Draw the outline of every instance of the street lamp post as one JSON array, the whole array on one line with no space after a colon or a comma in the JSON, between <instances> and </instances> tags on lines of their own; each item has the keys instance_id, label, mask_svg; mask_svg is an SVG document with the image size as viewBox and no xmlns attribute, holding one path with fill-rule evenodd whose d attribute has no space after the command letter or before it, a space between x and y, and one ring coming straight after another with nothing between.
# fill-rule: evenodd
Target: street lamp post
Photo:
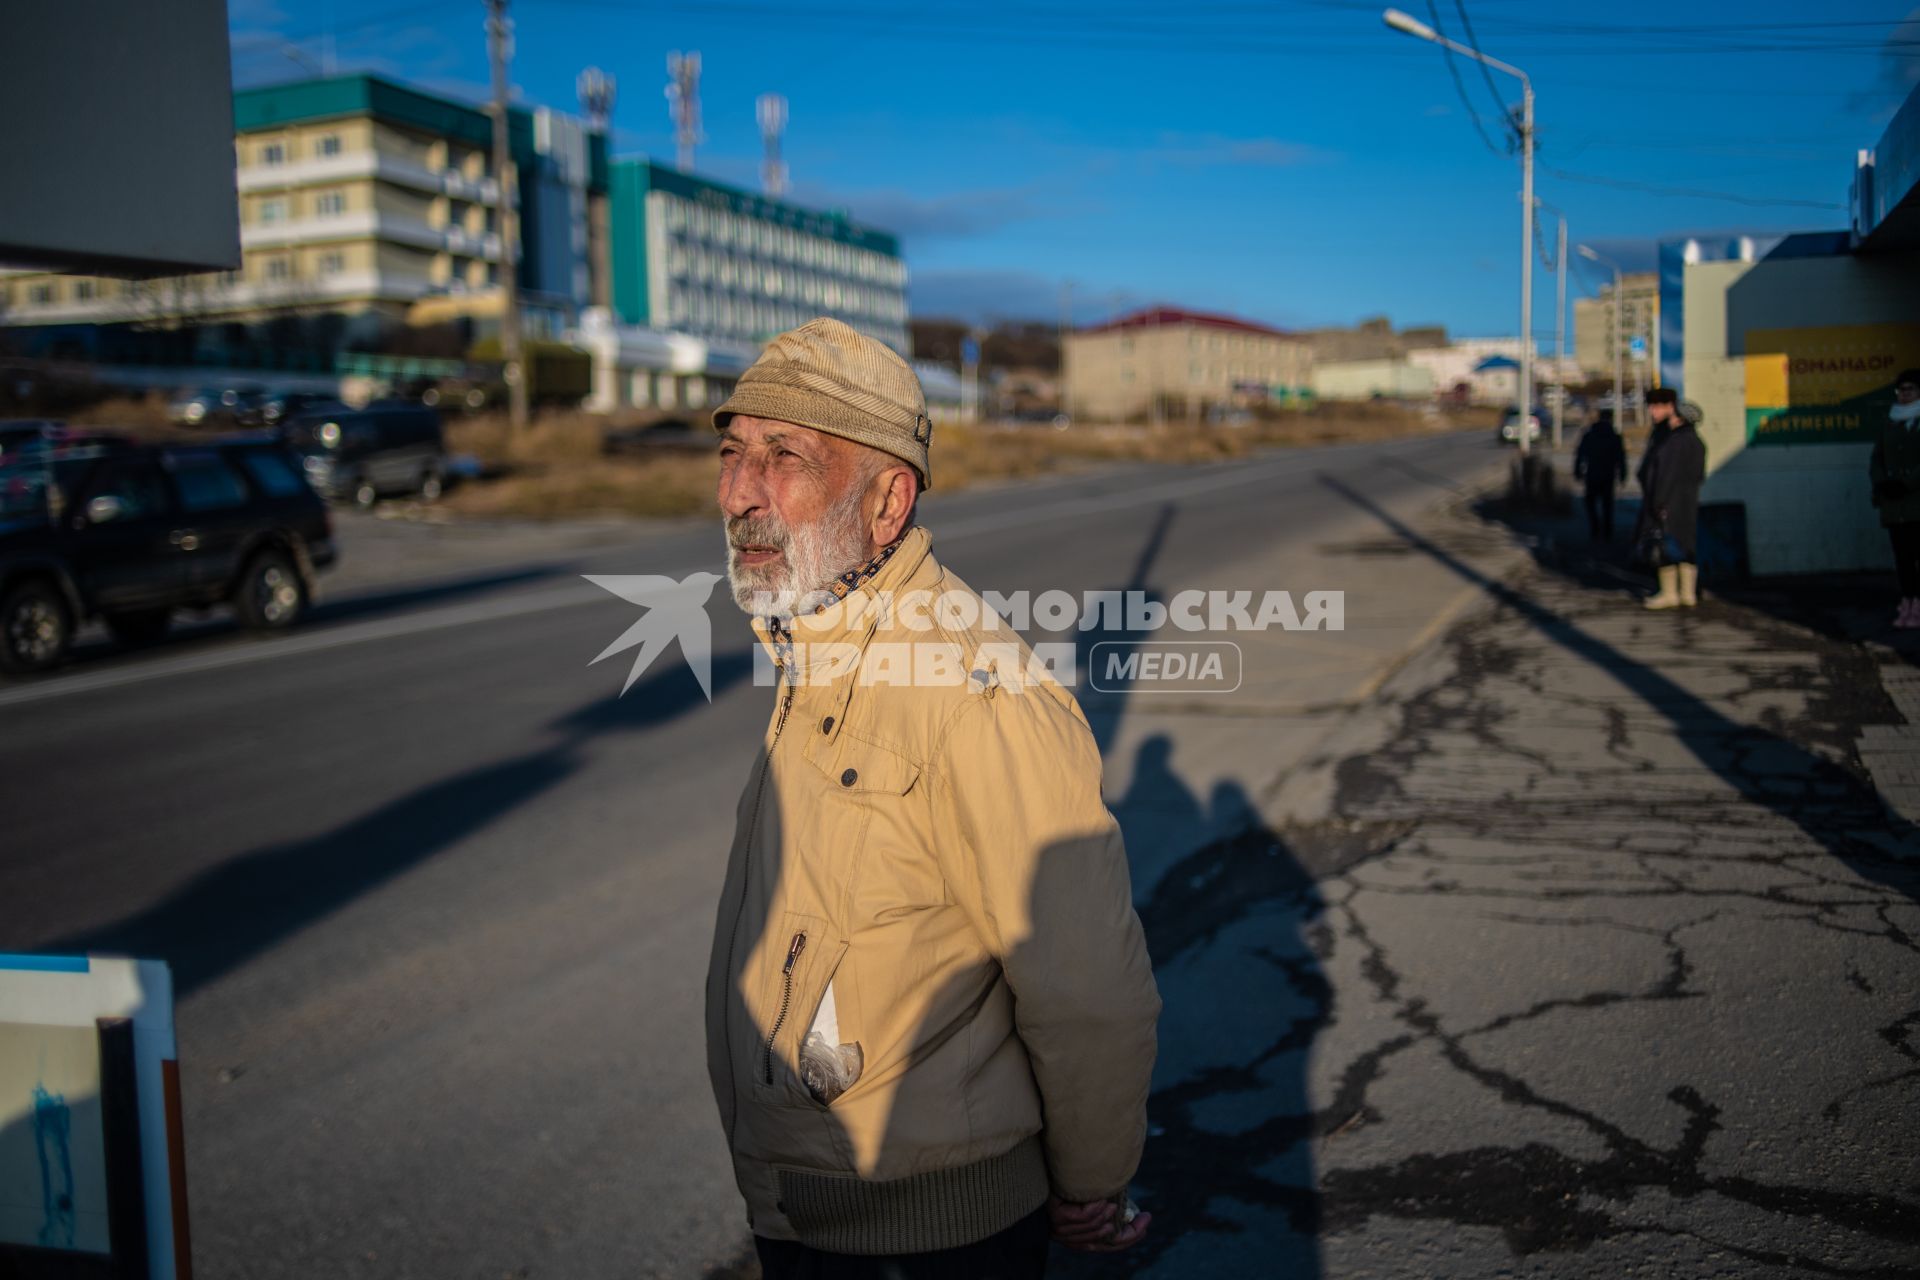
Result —
<instances>
[{"instance_id":1,"label":"street lamp post","mask_svg":"<svg viewBox=\"0 0 1920 1280\"><path fill-rule=\"evenodd\" d=\"M1626 424L1626 414L1624 400L1624 374L1621 347L1623 335L1623 273L1618 263L1594 250L1590 245L1580 245L1578 251L1581 256L1611 269L1613 273L1613 322L1611 328L1613 355L1613 379L1615 419L1616 429L1624 431Z\"/></svg>"},{"instance_id":2,"label":"street lamp post","mask_svg":"<svg viewBox=\"0 0 1920 1280\"><path fill-rule=\"evenodd\" d=\"M1520 134L1523 173L1522 210L1520 333L1521 345L1517 434L1522 455L1531 452L1527 428L1532 406L1533 372L1532 343L1532 270L1534 211L1534 95L1529 77L1517 68L1447 38L1400 10L1386 9L1382 19L1391 29L1440 45L1501 72L1517 77L1523 86Z\"/></svg>"}]
</instances>

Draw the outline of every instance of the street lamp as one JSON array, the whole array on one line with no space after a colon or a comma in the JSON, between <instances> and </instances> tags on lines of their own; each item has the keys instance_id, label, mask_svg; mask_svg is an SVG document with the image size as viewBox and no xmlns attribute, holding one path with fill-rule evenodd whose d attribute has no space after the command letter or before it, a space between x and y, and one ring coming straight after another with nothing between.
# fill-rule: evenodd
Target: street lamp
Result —
<instances>
[{"instance_id":1,"label":"street lamp","mask_svg":"<svg viewBox=\"0 0 1920 1280\"><path fill-rule=\"evenodd\" d=\"M1624 400L1624 371L1622 365L1623 314L1622 309L1623 285L1623 273L1618 263L1595 250L1591 246L1582 244L1577 250L1582 257L1611 269L1613 273L1613 389L1616 429L1624 431L1626 424L1626 412Z\"/></svg>"},{"instance_id":2,"label":"street lamp","mask_svg":"<svg viewBox=\"0 0 1920 1280\"><path fill-rule=\"evenodd\" d=\"M1532 262L1534 229L1533 162L1534 95L1529 77L1521 70L1447 38L1411 16L1394 8L1383 12L1384 23L1396 31L1437 44L1501 72L1517 77L1524 87L1520 131L1523 173L1520 338L1521 348L1517 432L1522 455L1530 451L1527 426L1532 406L1533 363L1532 356Z\"/></svg>"}]
</instances>

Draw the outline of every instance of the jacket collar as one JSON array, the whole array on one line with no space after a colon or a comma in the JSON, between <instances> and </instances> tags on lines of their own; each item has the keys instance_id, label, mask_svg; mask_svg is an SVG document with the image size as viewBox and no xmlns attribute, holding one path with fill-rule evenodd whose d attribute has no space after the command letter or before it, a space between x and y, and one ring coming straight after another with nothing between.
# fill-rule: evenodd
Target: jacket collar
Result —
<instances>
[{"instance_id":1,"label":"jacket collar","mask_svg":"<svg viewBox=\"0 0 1920 1280\"><path fill-rule=\"evenodd\" d=\"M796 616L785 628L759 616L752 619L752 629L769 654L797 682L804 682L809 666L829 658L807 656L814 647L849 643L863 647L870 640L881 615L879 603L888 593L897 592L910 581L930 555L930 535L924 527L916 526L867 564L836 580L834 586L844 592L836 599L818 606L812 614Z\"/></svg>"}]
</instances>

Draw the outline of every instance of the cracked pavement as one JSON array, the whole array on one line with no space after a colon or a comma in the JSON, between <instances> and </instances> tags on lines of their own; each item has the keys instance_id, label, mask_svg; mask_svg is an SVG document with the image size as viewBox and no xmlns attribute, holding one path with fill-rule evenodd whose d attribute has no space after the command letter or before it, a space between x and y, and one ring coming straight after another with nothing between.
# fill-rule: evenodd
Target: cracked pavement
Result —
<instances>
[{"instance_id":1,"label":"cracked pavement","mask_svg":"<svg viewBox=\"0 0 1920 1280\"><path fill-rule=\"evenodd\" d=\"M1862 647L1719 599L1682 614L1646 614L1616 576L1552 553L1501 581L1450 552L1444 530L1416 531L1382 516L1403 546L1486 591L1486 600L1406 665L1260 800L1258 818L1136 886L1167 1005L1139 1201L1158 1216L1156 1237L1119 1265L1145 1274L1364 1277L1918 1275L1920 1259L1920 839L1877 795L1854 744L1864 727L1902 721ZM1110 1273L1113 1260L1061 1259L1063 1275Z\"/></svg>"}]
</instances>

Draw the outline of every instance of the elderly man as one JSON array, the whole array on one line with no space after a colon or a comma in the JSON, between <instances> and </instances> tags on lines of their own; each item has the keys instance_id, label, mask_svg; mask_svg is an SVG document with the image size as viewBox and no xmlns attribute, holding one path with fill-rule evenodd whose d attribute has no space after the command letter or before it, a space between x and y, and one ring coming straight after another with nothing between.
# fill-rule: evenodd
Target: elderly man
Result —
<instances>
[{"instance_id":1,"label":"elderly man","mask_svg":"<svg viewBox=\"0 0 1920 1280\"><path fill-rule=\"evenodd\" d=\"M1151 1216L1135 1211L1125 1192L1140 1158L1159 1004L1117 826L1100 798L1101 760L1078 704L1054 681L962 666L960 680L914 680L916 664L864 661L876 653L928 645L968 655L1008 638L982 609L898 607L915 599L981 602L934 559L914 507L927 482L931 425L916 375L893 351L824 318L775 338L716 414L730 585L776 665L778 700L741 803L718 916L707 990L709 1071L766 1277L1026 1277L1043 1275L1050 1239L1088 1250L1125 1249L1143 1238Z\"/></svg>"}]
</instances>

